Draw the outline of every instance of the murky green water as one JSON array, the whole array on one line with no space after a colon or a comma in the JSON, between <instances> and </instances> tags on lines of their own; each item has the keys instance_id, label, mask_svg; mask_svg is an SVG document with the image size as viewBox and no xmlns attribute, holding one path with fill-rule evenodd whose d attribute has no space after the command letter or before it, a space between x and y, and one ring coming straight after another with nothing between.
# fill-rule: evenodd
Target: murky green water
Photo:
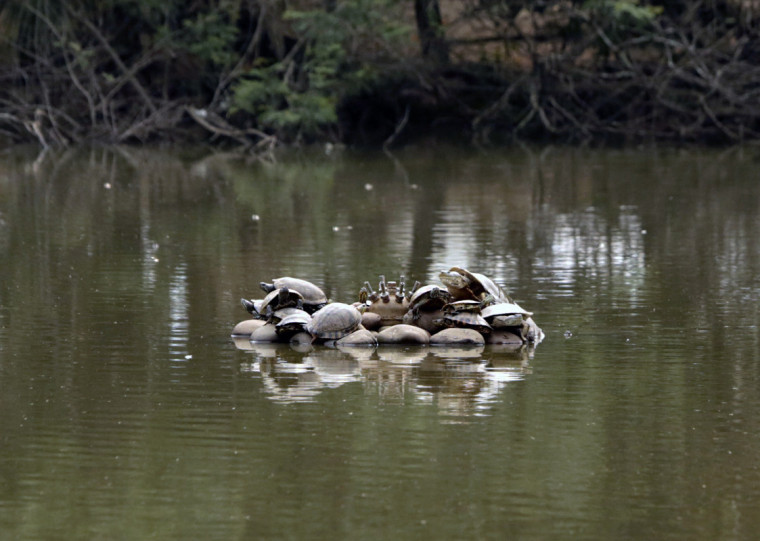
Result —
<instances>
[{"instance_id":1,"label":"murky green water","mask_svg":"<svg viewBox=\"0 0 760 541\"><path fill-rule=\"evenodd\" d=\"M760 527L760 316L760 183L757 150L689 151L654 149L603 151L551 149L478 152L417 148L391 156L347 153L295 153L274 164L247 163L203 151L91 150L47 156L15 150L0 156L0 539L752 539ZM336 300L353 300L364 280L377 281L378 274L426 282L454 263L488 274L534 314L548 337L534 352L429 349L311 350L233 342L228 333L245 315L237 299L258 296L257 282L286 274L316 281Z\"/></svg>"}]
</instances>

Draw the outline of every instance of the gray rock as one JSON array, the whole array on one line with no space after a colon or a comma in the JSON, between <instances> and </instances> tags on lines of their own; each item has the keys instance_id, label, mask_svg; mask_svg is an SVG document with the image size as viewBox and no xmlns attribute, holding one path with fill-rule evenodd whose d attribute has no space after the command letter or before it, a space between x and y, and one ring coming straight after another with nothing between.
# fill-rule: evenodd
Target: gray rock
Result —
<instances>
[{"instance_id":1,"label":"gray rock","mask_svg":"<svg viewBox=\"0 0 760 541\"><path fill-rule=\"evenodd\" d=\"M491 344L523 345L523 341L521 337L514 333L504 329L494 329L492 333L490 333L486 339L486 343Z\"/></svg>"},{"instance_id":2,"label":"gray rock","mask_svg":"<svg viewBox=\"0 0 760 541\"><path fill-rule=\"evenodd\" d=\"M430 334L425 330L415 326L406 324L399 324L384 328L378 333L377 340L379 344L421 344L425 345L430 343Z\"/></svg>"},{"instance_id":3,"label":"gray rock","mask_svg":"<svg viewBox=\"0 0 760 541\"><path fill-rule=\"evenodd\" d=\"M259 319L250 319L239 322L233 329L231 335L234 336L250 336L252 332L267 323L263 320Z\"/></svg>"},{"instance_id":4,"label":"gray rock","mask_svg":"<svg viewBox=\"0 0 760 541\"><path fill-rule=\"evenodd\" d=\"M479 333L473 329L461 328L449 328L434 334L430 339L430 343L436 345L449 345L453 344L462 345L485 345L485 338Z\"/></svg>"},{"instance_id":5,"label":"gray rock","mask_svg":"<svg viewBox=\"0 0 760 541\"><path fill-rule=\"evenodd\" d=\"M280 339L276 332L276 328L274 324L266 323L265 325L261 326L253 331L251 335L250 340L254 342L276 342Z\"/></svg>"},{"instance_id":6,"label":"gray rock","mask_svg":"<svg viewBox=\"0 0 760 541\"><path fill-rule=\"evenodd\" d=\"M382 324L382 318L379 314L372 312L366 312L362 314L362 324L366 329L371 330L375 330L379 329Z\"/></svg>"},{"instance_id":7,"label":"gray rock","mask_svg":"<svg viewBox=\"0 0 760 541\"><path fill-rule=\"evenodd\" d=\"M378 344L373 333L365 329L360 329L336 341L336 346L374 346Z\"/></svg>"}]
</instances>

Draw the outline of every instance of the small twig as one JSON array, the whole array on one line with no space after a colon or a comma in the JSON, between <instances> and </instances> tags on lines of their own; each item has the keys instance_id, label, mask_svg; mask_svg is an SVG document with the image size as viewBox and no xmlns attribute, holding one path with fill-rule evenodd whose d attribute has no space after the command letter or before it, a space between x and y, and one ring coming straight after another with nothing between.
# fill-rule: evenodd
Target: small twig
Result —
<instances>
[{"instance_id":1,"label":"small twig","mask_svg":"<svg viewBox=\"0 0 760 541\"><path fill-rule=\"evenodd\" d=\"M403 117L400 122L396 126L394 132L385 140L382 147L385 152L392 144L401 133L407 124L409 119L410 113L410 105L407 103Z\"/></svg>"},{"instance_id":2,"label":"small twig","mask_svg":"<svg viewBox=\"0 0 760 541\"><path fill-rule=\"evenodd\" d=\"M125 64L119 55L111 46L106 38L90 20L73 9L68 3L63 3L67 11L75 18L84 24L101 44L117 66L127 79L153 114L157 113L157 109L145 88L140 83L135 76Z\"/></svg>"}]
</instances>

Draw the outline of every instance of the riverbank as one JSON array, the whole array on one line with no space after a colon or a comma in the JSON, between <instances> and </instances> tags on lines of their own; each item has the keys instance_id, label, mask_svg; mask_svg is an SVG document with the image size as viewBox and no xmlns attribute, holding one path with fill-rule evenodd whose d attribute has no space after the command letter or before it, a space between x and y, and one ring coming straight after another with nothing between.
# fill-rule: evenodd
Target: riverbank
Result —
<instances>
[{"instance_id":1,"label":"riverbank","mask_svg":"<svg viewBox=\"0 0 760 541\"><path fill-rule=\"evenodd\" d=\"M606 0L585 3L543 2L539 5L468 9L455 2L417 0L413 3L381 2L367 6L356 0L318 6L302 1L275 8L264 2L232 2L224 9L202 3L163 9L116 0L112 10L64 5L38 6L13 0L0 9L0 137L6 144L32 142L44 147L63 147L84 143L208 142L268 154L276 147L319 142L368 147L395 148L424 137L458 143L483 144L520 141L578 143L662 141L707 144L760 142L760 22L748 2L698 2L688 5Z\"/></svg>"}]
</instances>

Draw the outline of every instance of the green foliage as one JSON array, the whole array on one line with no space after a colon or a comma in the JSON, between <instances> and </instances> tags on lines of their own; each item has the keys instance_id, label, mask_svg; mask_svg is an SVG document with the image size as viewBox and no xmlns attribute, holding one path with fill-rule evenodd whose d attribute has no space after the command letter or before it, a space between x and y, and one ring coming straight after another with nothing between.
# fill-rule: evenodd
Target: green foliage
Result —
<instances>
[{"instance_id":1,"label":"green foliage","mask_svg":"<svg viewBox=\"0 0 760 541\"><path fill-rule=\"evenodd\" d=\"M352 0L340 3L334 11L318 9L305 11L291 10L285 12L284 19L291 24L302 41L301 50L293 51L285 59L255 64L233 87L231 113L242 111L252 114L263 128L276 132L287 139L312 138L337 123L336 107L341 96L359 89L373 80L373 72L366 60L361 46L370 43L387 44L408 35L408 28L387 18L378 1ZM381 3L390 6L396 2L387 1Z\"/></svg>"},{"instance_id":2,"label":"green foliage","mask_svg":"<svg viewBox=\"0 0 760 541\"><path fill-rule=\"evenodd\" d=\"M233 46L237 35L237 30L235 26L223 20L222 16L217 12L198 14L195 18L183 20L182 40L192 54L216 67L223 67L232 64L235 58Z\"/></svg>"},{"instance_id":3,"label":"green foliage","mask_svg":"<svg viewBox=\"0 0 760 541\"><path fill-rule=\"evenodd\" d=\"M626 30L641 29L649 27L656 17L662 13L664 9L660 6L646 5L641 5L638 0L588 0L584 3L584 7L598 15L615 28L621 30Z\"/></svg>"}]
</instances>

